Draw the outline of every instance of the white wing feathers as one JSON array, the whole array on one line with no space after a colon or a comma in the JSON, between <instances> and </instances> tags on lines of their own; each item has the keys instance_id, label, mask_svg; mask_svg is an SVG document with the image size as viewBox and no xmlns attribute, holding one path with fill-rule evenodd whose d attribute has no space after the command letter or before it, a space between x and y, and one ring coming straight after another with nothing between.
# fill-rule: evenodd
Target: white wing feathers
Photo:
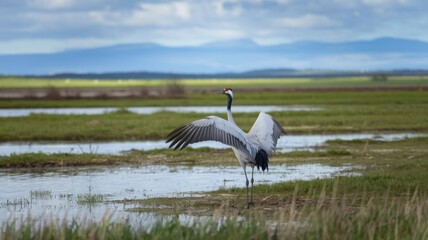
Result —
<instances>
[{"instance_id":1,"label":"white wing feathers","mask_svg":"<svg viewBox=\"0 0 428 240\"><path fill-rule=\"evenodd\" d=\"M279 123L268 114L261 112L258 117L248 134L251 139L257 142L261 149L265 150L269 156L275 152L275 148L278 140L281 136L286 134L285 130L282 127Z\"/></svg>"},{"instance_id":2,"label":"white wing feathers","mask_svg":"<svg viewBox=\"0 0 428 240\"><path fill-rule=\"evenodd\" d=\"M174 147L174 149L183 149L189 144L205 141L217 141L236 148L244 152L247 152L250 156L255 157L257 150L256 148L252 147L247 138L247 134L245 133L234 124L216 116L210 116L206 118L194 121L176 129L167 136L167 143L172 141L169 147Z\"/></svg>"}]
</instances>

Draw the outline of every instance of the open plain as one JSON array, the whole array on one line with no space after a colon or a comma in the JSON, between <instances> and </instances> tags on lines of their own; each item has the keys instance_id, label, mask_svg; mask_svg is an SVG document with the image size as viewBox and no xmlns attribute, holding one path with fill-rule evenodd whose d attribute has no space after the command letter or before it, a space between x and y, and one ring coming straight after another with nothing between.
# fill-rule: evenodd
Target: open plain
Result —
<instances>
[{"instance_id":1,"label":"open plain","mask_svg":"<svg viewBox=\"0 0 428 240\"><path fill-rule=\"evenodd\" d=\"M229 239L253 237L260 239L426 239L428 235L428 116L427 78L401 77L378 83L367 79L317 79L229 80L183 80L171 87L161 81L136 80L132 84L143 87L145 96L121 97L63 97L17 98L0 100L0 108L4 109L116 107L116 111L94 114L36 114L0 118L0 148L16 145L75 143L79 146L65 153L32 152L0 156L0 180L9 184L2 188L0 210L3 215L0 238L57 238L67 235L83 238L90 236L101 239L107 233L127 240L139 237L156 238L177 232L190 238L222 238ZM212 146L173 151L164 146L157 149L147 150L132 148L118 154L98 153L96 142L162 141L169 132L180 125L213 114L226 118L226 113L177 112L163 111L150 114L140 114L127 110L131 107L220 106L226 109L224 96L214 93L224 87L234 87L234 106L294 106L315 108L309 111L276 111L270 112L289 134L281 140L285 146L296 144L292 149L280 148L270 162L271 166L269 173L255 172L255 203L248 211L245 207L244 174L231 150ZM0 79L2 91L18 89L67 89L66 83L88 90L90 81L82 83L71 79L41 80L26 86L17 81ZM234 113L235 122L247 132L257 117L257 112ZM144 175L156 179L157 173L160 178L175 178L184 184L170 188L160 180L154 182L155 189L151 189ZM327 138L312 144L303 141L315 135ZM97 181L105 176L114 179L109 187ZM113 83L100 80L97 84L114 89ZM39 184L16 187L20 180ZM57 186L53 182L69 184L69 188ZM27 219L22 220L20 213L30 214ZM123 178L129 181L128 185L120 184ZM395 133L402 137L387 137ZM331 172L326 171L323 167L333 168ZM204 187L205 181L214 185ZM52 219L61 219L61 225ZM85 149L84 144L94 143ZM164 94L149 94L150 91ZM202 189L194 187L199 183Z\"/></svg>"}]
</instances>

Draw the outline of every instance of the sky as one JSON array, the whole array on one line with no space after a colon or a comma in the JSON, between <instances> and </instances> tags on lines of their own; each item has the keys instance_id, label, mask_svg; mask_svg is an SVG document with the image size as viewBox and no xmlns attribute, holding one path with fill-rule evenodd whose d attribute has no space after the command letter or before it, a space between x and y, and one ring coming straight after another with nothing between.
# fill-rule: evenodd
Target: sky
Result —
<instances>
[{"instance_id":1,"label":"sky","mask_svg":"<svg viewBox=\"0 0 428 240\"><path fill-rule=\"evenodd\" d=\"M396 37L428 41L428 1L424 0L180 0L160 0L156 1L144 0L0 0L0 54L49 53L78 48L87 48L119 44L151 42L169 46L192 46L217 41L240 39L251 39L262 45L285 43L304 40L334 42L372 39L380 37Z\"/></svg>"}]
</instances>

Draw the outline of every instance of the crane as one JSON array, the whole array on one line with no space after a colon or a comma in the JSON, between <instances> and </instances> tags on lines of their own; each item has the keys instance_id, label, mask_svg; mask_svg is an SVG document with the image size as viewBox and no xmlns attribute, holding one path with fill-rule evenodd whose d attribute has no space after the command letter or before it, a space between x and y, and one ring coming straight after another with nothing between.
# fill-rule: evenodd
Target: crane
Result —
<instances>
[{"instance_id":1,"label":"crane","mask_svg":"<svg viewBox=\"0 0 428 240\"><path fill-rule=\"evenodd\" d=\"M246 186L247 208L252 204L253 200L254 167L257 166L258 171L261 168L263 172L268 169L269 157L274 154L276 145L278 140L282 135L286 135L285 131L282 127L273 117L268 114L261 112L249 132L247 134L237 126L233 118L231 110L233 96L233 92L231 88L225 88L221 93L227 96L228 100L227 105L227 116L228 120L215 116L211 116L188 123L173 130L167 137L166 143L172 142L168 147L181 150L190 144L205 141L217 141L227 145L231 146L240 164L243 168L246 180ZM252 168L251 175L251 200L249 196L249 182L247 172L247 165Z\"/></svg>"}]
</instances>

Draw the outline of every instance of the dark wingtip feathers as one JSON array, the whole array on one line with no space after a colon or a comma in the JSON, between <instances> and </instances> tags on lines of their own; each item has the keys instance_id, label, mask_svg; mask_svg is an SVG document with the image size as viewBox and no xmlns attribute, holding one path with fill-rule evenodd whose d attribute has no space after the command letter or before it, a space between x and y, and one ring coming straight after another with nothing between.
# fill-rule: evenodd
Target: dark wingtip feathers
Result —
<instances>
[{"instance_id":1,"label":"dark wingtip feathers","mask_svg":"<svg viewBox=\"0 0 428 240\"><path fill-rule=\"evenodd\" d=\"M181 126L177 128L168 134L167 137L166 143L172 142L169 146L169 148L173 148L173 147L179 140L178 135L179 137L188 126L188 124L185 125ZM173 149L175 150L179 147L177 146Z\"/></svg>"},{"instance_id":2,"label":"dark wingtip feathers","mask_svg":"<svg viewBox=\"0 0 428 240\"><path fill-rule=\"evenodd\" d=\"M175 138L176 136L177 135L181 133L187 126L188 128L188 124L181 126L177 128L171 132L167 135L168 142Z\"/></svg>"},{"instance_id":3,"label":"dark wingtip feathers","mask_svg":"<svg viewBox=\"0 0 428 240\"><path fill-rule=\"evenodd\" d=\"M191 141L197 132L191 131L193 127L190 123L185 125L184 125L177 128L167 135L167 138L166 143L172 142L171 143L168 148L172 148L174 150L181 150L185 148Z\"/></svg>"}]
</instances>

